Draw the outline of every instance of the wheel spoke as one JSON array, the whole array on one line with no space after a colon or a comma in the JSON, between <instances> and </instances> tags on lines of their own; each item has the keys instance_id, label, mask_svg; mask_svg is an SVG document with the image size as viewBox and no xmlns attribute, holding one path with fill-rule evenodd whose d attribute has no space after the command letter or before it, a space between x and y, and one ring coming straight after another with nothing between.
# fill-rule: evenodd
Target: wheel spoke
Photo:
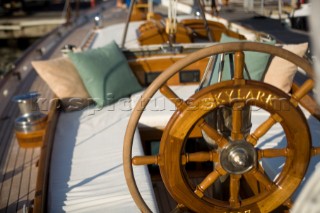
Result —
<instances>
[{"instance_id":1,"label":"wheel spoke","mask_svg":"<svg viewBox=\"0 0 320 213\"><path fill-rule=\"evenodd\" d=\"M215 170L208 175L196 188L197 189L193 192L201 198L204 196L204 191L209 187L222 175L226 174L226 171L219 165L218 165Z\"/></svg>"},{"instance_id":2,"label":"wheel spoke","mask_svg":"<svg viewBox=\"0 0 320 213\"><path fill-rule=\"evenodd\" d=\"M166 85L165 85L160 88L160 92L174 104L177 108L177 109L181 110L187 106L185 102L168 86Z\"/></svg>"},{"instance_id":3,"label":"wheel spoke","mask_svg":"<svg viewBox=\"0 0 320 213\"><path fill-rule=\"evenodd\" d=\"M136 156L132 158L132 164L135 165L148 165L153 164L158 165L159 162L157 161L159 160L158 155L155 155L151 156Z\"/></svg>"},{"instance_id":4,"label":"wheel spoke","mask_svg":"<svg viewBox=\"0 0 320 213\"><path fill-rule=\"evenodd\" d=\"M244 69L247 75L249 80L251 80L251 79L250 73L247 67L246 63L244 63Z\"/></svg>"},{"instance_id":5,"label":"wheel spoke","mask_svg":"<svg viewBox=\"0 0 320 213\"><path fill-rule=\"evenodd\" d=\"M235 56L235 70L234 77L235 81L242 80L243 80L244 61L244 57L245 57L243 52L236 52L234 58Z\"/></svg>"},{"instance_id":6,"label":"wheel spoke","mask_svg":"<svg viewBox=\"0 0 320 213\"><path fill-rule=\"evenodd\" d=\"M242 140L243 139L243 135L241 130L242 128L242 110L244 106L244 103L242 102L238 102L234 104L232 110L232 124L231 139L234 141L238 140Z\"/></svg>"},{"instance_id":7,"label":"wheel spoke","mask_svg":"<svg viewBox=\"0 0 320 213\"><path fill-rule=\"evenodd\" d=\"M247 173L243 174L243 176L247 184L248 184L254 195L258 195L260 191L259 183L257 181L254 176L250 173Z\"/></svg>"},{"instance_id":8,"label":"wheel spoke","mask_svg":"<svg viewBox=\"0 0 320 213\"><path fill-rule=\"evenodd\" d=\"M208 162L206 161L214 162L218 162L218 160L219 156L217 152L213 150L213 151L208 152L204 152L188 153L181 156L182 165L184 165L189 162ZM154 155L152 156L136 156L132 158L132 164L135 165L148 165L153 164L158 165L159 163L159 157L158 155Z\"/></svg>"},{"instance_id":9,"label":"wheel spoke","mask_svg":"<svg viewBox=\"0 0 320 213\"><path fill-rule=\"evenodd\" d=\"M278 122L281 122L282 120L282 118L277 114L273 114L255 130L252 134L248 136L246 140L253 145L256 145L257 141L270 130L271 127Z\"/></svg>"},{"instance_id":10,"label":"wheel spoke","mask_svg":"<svg viewBox=\"0 0 320 213\"><path fill-rule=\"evenodd\" d=\"M320 155L320 147L313 147L312 150L311 154L312 152L312 156Z\"/></svg>"},{"instance_id":11,"label":"wheel spoke","mask_svg":"<svg viewBox=\"0 0 320 213\"><path fill-rule=\"evenodd\" d=\"M301 99L313 89L314 85L314 81L312 79L308 79L297 91L292 94L290 101L292 103L296 106L297 106L300 99Z\"/></svg>"},{"instance_id":12,"label":"wheel spoke","mask_svg":"<svg viewBox=\"0 0 320 213\"><path fill-rule=\"evenodd\" d=\"M271 190L272 186L273 186L273 182L269 180L269 178L262 172L256 169L255 168L252 172L251 170L251 174L255 177L257 181L261 183L265 186L267 190Z\"/></svg>"},{"instance_id":13,"label":"wheel spoke","mask_svg":"<svg viewBox=\"0 0 320 213\"><path fill-rule=\"evenodd\" d=\"M293 207L293 201L290 199L289 199L282 204L290 209Z\"/></svg>"},{"instance_id":14,"label":"wheel spoke","mask_svg":"<svg viewBox=\"0 0 320 213\"><path fill-rule=\"evenodd\" d=\"M254 177L253 172L248 172L244 174L243 175L243 176L254 194L254 195L258 195L258 194L263 192L266 191L264 184L263 184L257 180L255 176ZM261 172L262 173L264 173L264 170L260 164L258 164L258 166L257 170Z\"/></svg>"},{"instance_id":15,"label":"wheel spoke","mask_svg":"<svg viewBox=\"0 0 320 213\"><path fill-rule=\"evenodd\" d=\"M169 213L181 213L189 211L188 210L183 204L179 204Z\"/></svg>"},{"instance_id":16,"label":"wheel spoke","mask_svg":"<svg viewBox=\"0 0 320 213\"><path fill-rule=\"evenodd\" d=\"M227 144L229 142L226 139L213 128L203 119L201 119L198 123L198 125L209 137L215 141L220 148L221 148Z\"/></svg>"},{"instance_id":17,"label":"wheel spoke","mask_svg":"<svg viewBox=\"0 0 320 213\"><path fill-rule=\"evenodd\" d=\"M240 185L240 181L241 175L230 174L230 195L229 202L231 207L234 208L239 208L240 206L239 195Z\"/></svg>"},{"instance_id":18,"label":"wheel spoke","mask_svg":"<svg viewBox=\"0 0 320 213\"><path fill-rule=\"evenodd\" d=\"M264 158L268 158L283 157L287 157L289 152L290 151L286 148L282 148L284 149L268 149L258 150L258 159Z\"/></svg>"},{"instance_id":19,"label":"wheel spoke","mask_svg":"<svg viewBox=\"0 0 320 213\"><path fill-rule=\"evenodd\" d=\"M204 152L188 153L181 156L182 165L184 165L189 162L208 162L206 161L214 162L218 162L218 160L219 156L217 152L213 150L213 151L208 152Z\"/></svg>"}]
</instances>

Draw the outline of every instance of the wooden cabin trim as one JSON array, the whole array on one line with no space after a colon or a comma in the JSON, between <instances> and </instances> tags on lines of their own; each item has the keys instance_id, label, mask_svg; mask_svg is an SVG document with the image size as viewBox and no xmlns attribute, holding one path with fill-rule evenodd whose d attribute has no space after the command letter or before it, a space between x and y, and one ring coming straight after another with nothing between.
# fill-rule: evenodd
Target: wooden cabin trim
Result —
<instances>
[{"instance_id":1,"label":"wooden cabin trim","mask_svg":"<svg viewBox=\"0 0 320 213\"><path fill-rule=\"evenodd\" d=\"M169 67L174 64L179 60L187 56L184 53L179 55L169 56L166 55L162 56L155 56L144 58L129 59L128 62L130 67L137 78L140 84L144 86L148 86L146 79L146 75L152 73L161 73ZM199 72L199 82L186 82L188 83L181 82L181 80L178 73L173 76L168 80L167 85L181 85L198 84L203 77L206 67L208 63L208 57L200 60L185 67L181 72L192 72L194 71Z\"/></svg>"},{"instance_id":2,"label":"wooden cabin trim","mask_svg":"<svg viewBox=\"0 0 320 213\"><path fill-rule=\"evenodd\" d=\"M39 168L37 178L36 189L34 203L34 207L33 212L38 213L42 212L46 212L47 193L48 189L48 185L50 169L51 156L54 139L59 113L57 109L59 102L57 98L57 101L52 102L48 116L48 121L46 131L44 136L44 140L43 145L41 148L41 152L39 162Z\"/></svg>"}]
</instances>

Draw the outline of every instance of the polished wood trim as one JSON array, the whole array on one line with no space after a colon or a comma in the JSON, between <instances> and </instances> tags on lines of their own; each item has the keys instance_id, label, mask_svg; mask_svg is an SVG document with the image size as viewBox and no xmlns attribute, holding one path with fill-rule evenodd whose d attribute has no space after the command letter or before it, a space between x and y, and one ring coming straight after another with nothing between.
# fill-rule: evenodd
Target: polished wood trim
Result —
<instances>
[{"instance_id":1,"label":"polished wood trim","mask_svg":"<svg viewBox=\"0 0 320 213\"><path fill-rule=\"evenodd\" d=\"M314 86L314 81L312 79L308 79L301 85L299 89L292 93L291 97L290 102L296 106L298 105L299 100L309 93L310 92L311 92Z\"/></svg>"},{"instance_id":2,"label":"polished wood trim","mask_svg":"<svg viewBox=\"0 0 320 213\"><path fill-rule=\"evenodd\" d=\"M180 55L168 56L155 56L143 58L130 59L128 62L130 67L138 79L141 85L147 86L145 77L147 73L154 73L158 72L161 73L169 67L186 56L187 55L181 54ZM185 67L180 71L193 71L197 70L201 72L199 78L202 79L206 66L208 62L209 58L205 58L200 60ZM180 83L179 73L177 73L167 81L167 85L172 85L193 84L191 83ZM193 83L199 84L199 82L195 82Z\"/></svg>"},{"instance_id":3,"label":"polished wood trim","mask_svg":"<svg viewBox=\"0 0 320 213\"><path fill-rule=\"evenodd\" d=\"M169 35L167 29L166 31L166 26L169 26L158 20L151 20L141 25L137 30L138 40L141 46L142 45L160 44L167 43L169 40ZM175 34L175 41L178 43L192 43L192 33L193 31L188 27L180 23L177 23L177 28Z\"/></svg>"},{"instance_id":4,"label":"polished wood trim","mask_svg":"<svg viewBox=\"0 0 320 213\"><path fill-rule=\"evenodd\" d=\"M236 38L241 40L245 40L247 38L246 37L236 32L230 30L223 24L219 22L207 20L208 25L209 29L210 29L213 36L213 40L216 41L220 41L222 33L226 34L230 37ZM205 28L204 21L200 19L186 19L179 22L182 24L186 27L189 27L198 37L207 38L207 32Z\"/></svg>"},{"instance_id":5,"label":"polished wood trim","mask_svg":"<svg viewBox=\"0 0 320 213\"><path fill-rule=\"evenodd\" d=\"M306 94L300 101L300 104L310 112L310 114L311 114L320 121L320 107L316 102L314 98L312 98L310 94ZM300 87L299 86L297 83L293 83L292 87L292 91L293 93L299 90Z\"/></svg>"},{"instance_id":6,"label":"polished wood trim","mask_svg":"<svg viewBox=\"0 0 320 213\"><path fill-rule=\"evenodd\" d=\"M57 110L58 104L58 98L57 101L52 102L48 116L48 121L43 144L41 151L39 162L39 167L37 179L36 189L33 212L36 213L46 212L46 206L48 186L49 175L51 154L53 145L55 132L59 113Z\"/></svg>"}]
</instances>

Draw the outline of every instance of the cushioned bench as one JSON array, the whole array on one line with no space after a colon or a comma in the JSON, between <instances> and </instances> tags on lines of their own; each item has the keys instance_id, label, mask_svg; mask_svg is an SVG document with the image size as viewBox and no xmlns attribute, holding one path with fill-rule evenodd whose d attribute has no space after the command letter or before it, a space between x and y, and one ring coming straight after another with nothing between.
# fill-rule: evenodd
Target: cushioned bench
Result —
<instances>
[{"instance_id":1,"label":"cushioned bench","mask_svg":"<svg viewBox=\"0 0 320 213\"><path fill-rule=\"evenodd\" d=\"M130 114L142 92L134 94L131 98L131 104L129 99L124 99L112 105L105 107L100 110L94 108L68 113L61 113L57 127L52 155L49 190L49 208L50 212L104 212L130 212L139 211L133 201L126 185L122 164L122 153L123 139ZM158 92L145 111L140 122L144 125L164 127L171 116L175 109L174 105L167 99ZM136 180L144 198L154 212L157 212L157 206L147 167L138 166L134 168ZM196 90L197 86L176 86L172 87L181 98L185 99L191 96ZM133 155L143 155L139 133L137 131L134 140ZM155 105L155 99L158 105Z\"/></svg>"},{"instance_id":2,"label":"cushioned bench","mask_svg":"<svg viewBox=\"0 0 320 213\"><path fill-rule=\"evenodd\" d=\"M128 190L123 171L122 156L123 140L130 112L123 109L127 101L123 100L106 107L99 111L92 109L87 110L61 114L58 123L52 155L49 189L48 204L50 212L139 212ZM153 211L157 213L157 206L147 167L140 166L134 168L137 183L145 200ZM138 131L134 138L133 155L143 155L143 152Z\"/></svg>"},{"instance_id":3,"label":"cushioned bench","mask_svg":"<svg viewBox=\"0 0 320 213\"><path fill-rule=\"evenodd\" d=\"M128 190L123 173L122 160L122 150L123 140L126 128L131 111L142 94L142 92L134 94L131 98L132 102L128 99L121 100L115 104L105 107L101 110L93 108L69 113L62 113L59 118L54 144L52 156L50 181L49 190L49 208L51 212L104 212L107 210L111 212L121 212L138 210L134 203ZM167 99L158 92L153 100L149 104L140 121L143 125L164 127L171 116L175 109L174 105ZM139 166L134 168L136 180L143 196L154 212L156 212L157 207L147 167ZM197 86L176 86L172 87L181 98L185 99L191 96L196 90ZM139 135L137 131L134 140L133 155L143 155L143 152Z\"/></svg>"}]
</instances>

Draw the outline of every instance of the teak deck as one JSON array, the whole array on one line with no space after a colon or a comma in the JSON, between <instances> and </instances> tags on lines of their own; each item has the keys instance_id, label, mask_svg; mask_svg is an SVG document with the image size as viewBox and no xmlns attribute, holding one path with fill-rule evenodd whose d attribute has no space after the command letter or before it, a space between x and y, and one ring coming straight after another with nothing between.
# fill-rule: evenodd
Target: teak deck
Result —
<instances>
[{"instance_id":1,"label":"teak deck","mask_svg":"<svg viewBox=\"0 0 320 213\"><path fill-rule=\"evenodd\" d=\"M14 134L14 120L19 114L19 110L17 106L13 104L9 104L5 110L7 118L1 121L1 132L5 132L5 134L1 134L1 142L0 146L1 154L1 171L2 169L0 188L1 199L0 206L1 212L22 212L23 207L30 205L34 197L37 173L37 162L39 158L40 150L39 148L31 149L26 149L20 148ZM42 92L49 91L39 79L30 88L30 90L36 90ZM26 91L31 82L24 82L27 88L22 88L20 92ZM35 73L31 73L29 74L35 77Z\"/></svg>"}]
</instances>

